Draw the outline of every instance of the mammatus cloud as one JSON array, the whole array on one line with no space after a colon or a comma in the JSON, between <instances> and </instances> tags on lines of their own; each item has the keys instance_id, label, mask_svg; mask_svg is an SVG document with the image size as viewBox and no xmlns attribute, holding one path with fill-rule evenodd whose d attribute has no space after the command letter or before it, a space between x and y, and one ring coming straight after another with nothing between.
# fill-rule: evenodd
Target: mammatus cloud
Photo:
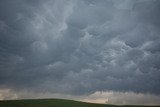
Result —
<instances>
[{"instance_id":1,"label":"mammatus cloud","mask_svg":"<svg viewBox=\"0 0 160 107\"><path fill-rule=\"evenodd\" d=\"M160 15L159 11L160 3L158 0L118 0L120 1L112 0L84 0L79 1L71 0L46 0L35 1L27 0L16 0L12 1L6 0L1 0L0 7L0 89L9 89L15 91L21 91L25 90L39 93L43 93L47 92L52 93L57 93L73 95L88 95L100 91L128 92L141 93L160 94L160 48L160 31Z\"/></svg>"}]
</instances>

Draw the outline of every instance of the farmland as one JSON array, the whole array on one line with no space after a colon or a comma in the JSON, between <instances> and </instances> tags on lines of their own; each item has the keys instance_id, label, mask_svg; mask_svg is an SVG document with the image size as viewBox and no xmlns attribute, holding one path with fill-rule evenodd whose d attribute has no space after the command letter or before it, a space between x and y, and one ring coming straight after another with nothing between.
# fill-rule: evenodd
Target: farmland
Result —
<instances>
[{"instance_id":1,"label":"farmland","mask_svg":"<svg viewBox=\"0 0 160 107\"><path fill-rule=\"evenodd\" d=\"M118 107L118 105L114 105L102 104L98 104L88 103L76 101L71 100L57 99L26 99L24 100L12 100L0 101L0 107ZM125 107L139 107L137 106L133 106L125 105L123 106ZM139 106L141 107L146 107L144 106ZM122 106L120 106L120 107L124 107Z\"/></svg>"}]
</instances>

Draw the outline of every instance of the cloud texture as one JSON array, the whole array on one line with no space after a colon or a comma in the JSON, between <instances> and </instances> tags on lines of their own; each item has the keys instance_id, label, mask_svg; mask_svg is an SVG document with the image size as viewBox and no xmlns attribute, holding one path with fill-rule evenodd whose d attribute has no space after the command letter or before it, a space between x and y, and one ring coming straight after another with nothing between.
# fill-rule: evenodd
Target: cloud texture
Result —
<instances>
[{"instance_id":1,"label":"cloud texture","mask_svg":"<svg viewBox=\"0 0 160 107\"><path fill-rule=\"evenodd\" d=\"M86 95L91 94L97 91L113 91L143 93L160 94L160 24L160 1L156 0L76 0L40 0L36 1L30 0L0 0L0 88L7 88L16 91L29 90L27 91L44 92L59 93L75 95Z\"/></svg>"}]
</instances>

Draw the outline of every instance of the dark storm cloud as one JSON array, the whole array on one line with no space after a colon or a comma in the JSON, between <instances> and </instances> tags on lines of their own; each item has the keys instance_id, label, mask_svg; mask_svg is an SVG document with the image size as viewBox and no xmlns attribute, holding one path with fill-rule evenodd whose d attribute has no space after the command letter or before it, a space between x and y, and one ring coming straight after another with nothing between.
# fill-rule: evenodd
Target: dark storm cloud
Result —
<instances>
[{"instance_id":1,"label":"dark storm cloud","mask_svg":"<svg viewBox=\"0 0 160 107\"><path fill-rule=\"evenodd\" d=\"M146 93L160 94L160 41L160 20L159 22L160 16L160 2L155 0L121 0L117 1L111 0L81 0L77 1L67 0L42 0L38 1L26 0L16 0L12 1L6 0L1 0L0 3L0 88L9 88L15 90L34 90L42 92L46 91L58 93L83 94L93 93L97 91L106 91L108 90L125 92L130 91Z\"/></svg>"}]
</instances>

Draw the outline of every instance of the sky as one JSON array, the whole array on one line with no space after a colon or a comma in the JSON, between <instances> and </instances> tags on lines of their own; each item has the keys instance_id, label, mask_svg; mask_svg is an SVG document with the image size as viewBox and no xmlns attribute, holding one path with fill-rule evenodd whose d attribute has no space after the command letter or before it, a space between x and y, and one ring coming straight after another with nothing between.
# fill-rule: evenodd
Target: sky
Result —
<instances>
[{"instance_id":1,"label":"sky","mask_svg":"<svg viewBox=\"0 0 160 107\"><path fill-rule=\"evenodd\" d=\"M128 104L151 105L160 105L160 23L160 0L0 0L0 100L20 99L29 98L63 98L91 102L114 104Z\"/></svg>"}]
</instances>

